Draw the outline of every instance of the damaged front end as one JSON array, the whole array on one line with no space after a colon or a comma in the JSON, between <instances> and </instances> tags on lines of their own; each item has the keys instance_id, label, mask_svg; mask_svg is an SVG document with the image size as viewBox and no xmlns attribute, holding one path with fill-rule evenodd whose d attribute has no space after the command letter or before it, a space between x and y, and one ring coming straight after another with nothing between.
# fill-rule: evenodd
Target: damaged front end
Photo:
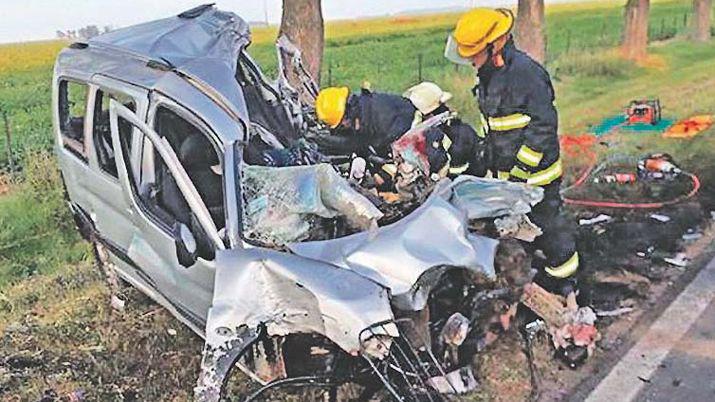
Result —
<instances>
[{"instance_id":1,"label":"damaged front end","mask_svg":"<svg viewBox=\"0 0 715 402\"><path fill-rule=\"evenodd\" d=\"M541 190L495 180L466 177L438 182L425 201L401 220L382 226L371 225L380 215L362 203L343 203L354 199L349 187L326 196L310 191L320 203L294 203L290 214L280 216L284 223L324 208L337 216L344 205L361 208L366 219L352 224L363 229L335 238L284 243L274 248L248 246L244 249L217 252L214 300L207 320L205 352L196 397L204 401L218 401L232 366L236 365L264 386L253 398L282 386L309 386L331 388L347 383L359 384L365 394L386 393L399 400L440 400L442 394L468 392L478 384L470 368L471 357L492 342L500 330L499 318L520 296L518 288L525 282L516 278L528 276L528 266L522 266L524 272L502 272L494 263L500 241L474 232L480 222L494 222L494 218L525 215L541 197ZM297 181L312 184L294 189L319 187L320 175ZM301 171L321 172L320 165L301 167ZM313 205L309 213L296 205Z\"/></svg>"}]
</instances>

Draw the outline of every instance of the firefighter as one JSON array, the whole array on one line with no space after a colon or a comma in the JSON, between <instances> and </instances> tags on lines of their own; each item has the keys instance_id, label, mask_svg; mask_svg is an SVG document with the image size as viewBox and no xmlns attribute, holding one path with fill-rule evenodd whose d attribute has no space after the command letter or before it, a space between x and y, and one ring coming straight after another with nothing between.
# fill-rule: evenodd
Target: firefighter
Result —
<instances>
[{"instance_id":1,"label":"firefighter","mask_svg":"<svg viewBox=\"0 0 715 402\"><path fill-rule=\"evenodd\" d=\"M575 275L579 266L579 257L576 249L574 228L561 213L562 200L559 192L562 179L562 164L557 133L557 112L554 105L554 93L549 75L543 67L515 47L511 34L514 21L514 15L507 9L476 8L463 15L458 21L455 29L448 39L444 56L454 62L473 66L477 72L477 84L472 90L480 109L481 129L478 134L486 139L486 156L489 169L498 178L526 183L544 188L544 199L531 210L531 220L542 229L543 234L534 242L534 248L541 250L546 258L541 265L535 281L550 291L565 296L576 292Z\"/></svg>"},{"instance_id":2,"label":"firefighter","mask_svg":"<svg viewBox=\"0 0 715 402\"><path fill-rule=\"evenodd\" d=\"M437 85L431 82L423 82L408 89L403 96L411 101L417 110L413 122L413 126L437 115L447 112L454 116L438 128L446 135L443 145L448 154L449 164L448 177L453 178L461 174L466 174L483 177L486 173L486 166L483 159L484 149L484 139L478 136L477 131L457 117L456 112L452 112L445 103L452 99L452 94L443 90Z\"/></svg>"},{"instance_id":3,"label":"firefighter","mask_svg":"<svg viewBox=\"0 0 715 402\"><path fill-rule=\"evenodd\" d=\"M390 144L399 138L411 128L416 109L410 101L401 96L392 94L372 92L369 88L369 84L365 84L360 93L352 94L347 87L330 87L321 90L316 100L316 113L319 120L330 128L332 136L319 136L316 141L321 151L331 155L348 155L355 154L362 157L367 157L374 155L387 159L390 157Z\"/></svg>"}]
</instances>

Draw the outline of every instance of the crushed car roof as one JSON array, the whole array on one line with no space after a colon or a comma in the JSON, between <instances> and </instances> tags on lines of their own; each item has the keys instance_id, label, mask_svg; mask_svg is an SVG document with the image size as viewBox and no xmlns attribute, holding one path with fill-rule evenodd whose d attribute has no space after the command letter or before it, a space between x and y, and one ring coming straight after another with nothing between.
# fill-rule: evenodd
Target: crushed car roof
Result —
<instances>
[{"instance_id":1,"label":"crushed car roof","mask_svg":"<svg viewBox=\"0 0 715 402\"><path fill-rule=\"evenodd\" d=\"M209 4L192 9L175 16L119 29L93 38L87 42L90 52L94 50L94 57L75 57L82 47L72 47L64 52L57 61L64 69L94 70L90 73L103 73L132 82L139 82L145 86L159 89L163 85L173 85L162 79L163 74L143 74L131 60L137 60L150 67L159 67L147 70L175 71L188 79L192 85L198 87L213 99L220 102L235 118L248 122L248 116L242 90L235 78L239 54L250 42L249 25L235 13L220 10Z\"/></svg>"},{"instance_id":2,"label":"crushed car roof","mask_svg":"<svg viewBox=\"0 0 715 402\"><path fill-rule=\"evenodd\" d=\"M221 11L210 5L205 5L182 13L177 16L158 20L119 29L91 39L88 44L103 46L145 57L166 62L179 70L188 65L192 66L197 58L207 62L223 64L227 68L235 71L238 54L241 48L250 42L250 34L248 24L237 15L231 12Z\"/></svg>"}]
</instances>

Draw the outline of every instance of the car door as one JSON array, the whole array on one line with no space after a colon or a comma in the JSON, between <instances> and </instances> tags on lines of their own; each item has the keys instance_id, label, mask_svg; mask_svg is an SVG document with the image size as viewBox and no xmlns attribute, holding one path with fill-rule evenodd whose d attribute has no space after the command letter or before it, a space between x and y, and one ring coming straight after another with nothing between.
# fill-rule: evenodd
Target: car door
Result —
<instances>
[{"instance_id":1,"label":"car door","mask_svg":"<svg viewBox=\"0 0 715 402\"><path fill-rule=\"evenodd\" d=\"M152 277L157 291L186 319L192 323L193 327L203 329L207 313L212 301L215 268L212 253L225 248L210 212L168 140L160 135L137 117L133 112L113 99L110 103L110 114L112 142L117 153L116 157L120 181L131 199L132 219L137 229L128 248L128 257ZM182 224L190 230L197 243L203 244L204 254L198 256L190 266L182 267L177 256L177 230ZM175 191L172 195L176 202L186 206L191 220L182 222L172 218L170 211L162 210L162 205L156 201L156 193L165 191L157 187L160 179L175 184ZM121 124L129 124L142 134L142 154L139 175L135 174L131 167L131 158L125 154L127 149L126 139L122 140L119 130Z\"/></svg>"},{"instance_id":2,"label":"car door","mask_svg":"<svg viewBox=\"0 0 715 402\"><path fill-rule=\"evenodd\" d=\"M136 230L131 217L133 211L130 198L120 185L115 150L111 139L109 109L110 100L115 99L134 111L140 119L145 116L148 105L148 94L145 89L100 75L95 75L90 82L90 91L88 111L89 121L89 164L93 174L84 184L92 203L91 217L102 242L115 253L125 254ZM127 138L127 147L132 160L131 167L136 174L138 167L136 160L141 151L141 133L127 125L119 126L119 136Z\"/></svg>"}]
</instances>

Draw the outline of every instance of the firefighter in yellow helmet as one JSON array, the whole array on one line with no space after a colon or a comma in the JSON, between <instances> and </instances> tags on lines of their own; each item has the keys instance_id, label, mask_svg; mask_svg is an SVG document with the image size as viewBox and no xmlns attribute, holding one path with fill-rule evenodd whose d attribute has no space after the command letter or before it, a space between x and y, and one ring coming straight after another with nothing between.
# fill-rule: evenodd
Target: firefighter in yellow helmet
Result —
<instances>
[{"instance_id":1,"label":"firefighter in yellow helmet","mask_svg":"<svg viewBox=\"0 0 715 402\"><path fill-rule=\"evenodd\" d=\"M354 153L364 158L373 155L385 158L389 157L391 143L408 131L411 127L416 109L409 100L399 95L371 92L367 83L359 93L351 93L347 87L333 87L325 88L320 91L316 100L316 113L319 120L330 128L331 135L319 137L316 141L321 151L330 155L350 155Z\"/></svg>"},{"instance_id":2,"label":"firefighter in yellow helmet","mask_svg":"<svg viewBox=\"0 0 715 402\"><path fill-rule=\"evenodd\" d=\"M531 218L544 232L534 243L534 248L542 250L547 259L535 263L540 270L535 280L550 291L566 295L576 291L575 275L579 266L579 258L576 248L574 226L566 220L561 211L562 201L559 193L562 176L562 164L557 133L557 112L554 105L554 92L549 75L543 67L515 47L510 33L514 23L514 15L507 9L476 8L461 16L447 42L445 57L456 63L474 66L477 72L477 84L472 90L480 109L481 128L479 135L485 137L487 166L495 177L526 183L544 188L544 199L532 209Z\"/></svg>"}]
</instances>

